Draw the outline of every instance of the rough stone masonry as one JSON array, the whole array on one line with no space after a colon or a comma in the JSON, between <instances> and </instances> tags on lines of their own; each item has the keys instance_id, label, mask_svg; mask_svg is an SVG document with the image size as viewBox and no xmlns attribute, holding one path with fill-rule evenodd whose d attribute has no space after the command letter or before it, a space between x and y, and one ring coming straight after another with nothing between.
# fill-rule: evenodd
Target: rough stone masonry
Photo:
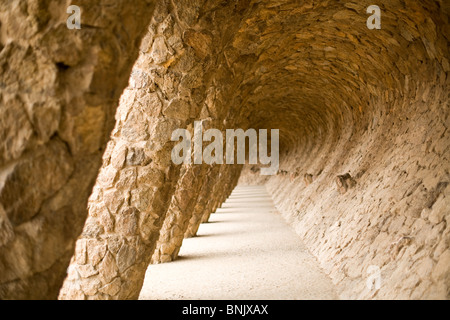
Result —
<instances>
[{"instance_id":1,"label":"rough stone masonry","mask_svg":"<svg viewBox=\"0 0 450 320\"><path fill-rule=\"evenodd\" d=\"M226 198L237 183L265 183L280 210L334 282L343 298L367 298L446 299L450 298L449 73L450 2L443 0L316 1L272 0L133 0L86 1L14 0L0 2L0 299L113 299L137 299L148 263L175 260L184 236L194 236L198 227ZM258 166L218 165L173 165L170 154L174 144L170 138L175 127L192 130L194 121L202 121L206 128L280 129L280 169L277 175L261 178ZM381 29L368 29L366 8L375 4L381 9ZM81 29L67 29L68 6L77 4L81 9ZM379 267L382 279L380 289L370 291L365 284L371 266Z\"/></svg>"}]
</instances>

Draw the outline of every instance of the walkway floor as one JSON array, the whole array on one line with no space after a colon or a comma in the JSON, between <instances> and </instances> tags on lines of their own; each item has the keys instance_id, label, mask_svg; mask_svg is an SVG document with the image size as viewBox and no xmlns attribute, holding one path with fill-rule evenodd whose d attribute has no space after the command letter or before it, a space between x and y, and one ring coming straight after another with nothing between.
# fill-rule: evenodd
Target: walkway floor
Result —
<instances>
[{"instance_id":1,"label":"walkway floor","mask_svg":"<svg viewBox=\"0 0 450 320\"><path fill-rule=\"evenodd\" d=\"M258 186L238 186L223 206L211 215L210 222L201 225L197 237L184 240L179 259L173 262L149 266L140 299L189 299L238 300L249 299L253 300L264 299L272 300L303 299L338 299L335 289L330 279L321 271L316 260L306 249L299 238L285 222L275 208L265 188Z\"/></svg>"}]
</instances>

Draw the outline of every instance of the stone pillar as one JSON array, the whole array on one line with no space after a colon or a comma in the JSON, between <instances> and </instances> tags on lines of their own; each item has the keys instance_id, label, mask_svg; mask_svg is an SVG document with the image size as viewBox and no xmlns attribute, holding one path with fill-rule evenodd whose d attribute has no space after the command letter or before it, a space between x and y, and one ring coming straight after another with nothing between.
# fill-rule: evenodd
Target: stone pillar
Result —
<instances>
[{"instance_id":1,"label":"stone pillar","mask_svg":"<svg viewBox=\"0 0 450 320\"><path fill-rule=\"evenodd\" d=\"M227 198L229 193L234 189L236 179L236 175L239 176L240 171L242 167L241 165L225 165L222 169L219 175L218 181L214 187L214 199L210 202L210 206L205 210L201 220L203 224L204 223L208 222L211 214L216 212L217 208L219 208L222 204Z\"/></svg>"},{"instance_id":2,"label":"stone pillar","mask_svg":"<svg viewBox=\"0 0 450 320\"><path fill-rule=\"evenodd\" d=\"M231 183L227 191L227 198L229 197L238 184L239 179L243 168L243 165L238 165L236 169L234 171L232 175L232 178Z\"/></svg>"},{"instance_id":3,"label":"stone pillar","mask_svg":"<svg viewBox=\"0 0 450 320\"><path fill-rule=\"evenodd\" d=\"M116 126L104 157L104 161L89 206L89 215L82 234L77 243L76 251L71 263L66 281L60 295L60 299L137 299L144 279L146 269L153 253L179 177L180 166L172 163L171 152L176 143L171 141L173 130L186 128L199 114L205 98L206 87L204 76L210 66L208 48L202 47L207 51L202 57L195 54L196 39L191 40L189 48L183 41L183 29L162 2L156 11L148 34L144 39L145 45L133 71L129 87L123 95L118 109ZM196 11L189 11L189 15L196 15ZM185 19L194 21L188 14Z\"/></svg>"},{"instance_id":4,"label":"stone pillar","mask_svg":"<svg viewBox=\"0 0 450 320\"><path fill-rule=\"evenodd\" d=\"M68 30L66 21L69 16L66 12L71 1L2 1L0 5L0 81L1 85L0 98L0 299L55 299L66 275L66 270L73 252L76 238L80 235L87 212L86 205L101 164L101 158L114 125L114 115L120 95L126 86L132 66L138 55L138 48L152 14L154 1L138 0L131 5L126 1L116 1L115 6L103 6L95 1L82 1L81 29Z\"/></svg>"},{"instance_id":5,"label":"stone pillar","mask_svg":"<svg viewBox=\"0 0 450 320\"><path fill-rule=\"evenodd\" d=\"M160 116L162 106L157 93L150 93L146 98L153 103L145 106L147 113L143 113L138 102L134 97L139 92L130 88L125 92L120 106L118 122L113 137L104 156L104 163L97 180L97 184L90 199L89 214L69 269L69 274L60 295L60 299L108 299L112 298L125 299L137 298L147 265L154 248L178 177L179 167L174 165L169 158L161 155L170 154L173 144L170 140L171 132L182 125L181 121Z\"/></svg>"},{"instance_id":6,"label":"stone pillar","mask_svg":"<svg viewBox=\"0 0 450 320\"><path fill-rule=\"evenodd\" d=\"M201 219L201 223L207 223L211 214L217 209L219 200L222 196L221 192L226 182L226 172L230 169L231 165L222 165L219 172L212 190Z\"/></svg>"},{"instance_id":7,"label":"stone pillar","mask_svg":"<svg viewBox=\"0 0 450 320\"><path fill-rule=\"evenodd\" d=\"M178 184L161 231L157 246L152 258L152 263L161 263L173 261L177 258L180 249L191 218L207 173L204 165L189 165L185 170L185 172Z\"/></svg>"},{"instance_id":8,"label":"stone pillar","mask_svg":"<svg viewBox=\"0 0 450 320\"><path fill-rule=\"evenodd\" d=\"M185 238L193 237L195 236L202 221L204 213L208 206L208 201L212 195L212 191L217 180L220 170L221 165L214 165L210 172L207 176L201 190L195 207L187 229L185 233Z\"/></svg>"},{"instance_id":9,"label":"stone pillar","mask_svg":"<svg viewBox=\"0 0 450 320\"><path fill-rule=\"evenodd\" d=\"M201 199L201 191L203 186L206 182L210 170L206 171L204 166L189 166L178 185L162 229L161 230L157 248L152 258L152 263L162 263L172 261L176 259L182 244L184 237L189 227L189 223L193 216L196 206L205 206L205 202L206 198ZM220 205L225 201L229 194L230 187L233 190L236 180L236 172L240 173L239 168L234 166L227 168L227 178L225 178L228 182L223 185L217 200L213 197L210 202L214 201L214 205L212 211L206 204L205 211L215 212ZM180 206L181 201L175 199L188 192L190 197L189 201L184 201L185 206ZM194 220L197 224L199 220ZM180 192L180 196L176 195Z\"/></svg>"}]
</instances>

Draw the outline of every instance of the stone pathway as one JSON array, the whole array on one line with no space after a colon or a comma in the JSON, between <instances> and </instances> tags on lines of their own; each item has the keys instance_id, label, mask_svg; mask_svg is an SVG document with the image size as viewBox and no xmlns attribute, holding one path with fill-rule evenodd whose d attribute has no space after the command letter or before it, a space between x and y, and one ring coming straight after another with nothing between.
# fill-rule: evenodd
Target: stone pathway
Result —
<instances>
[{"instance_id":1,"label":"stone pathway","mask_svg":"<svg viewBox=\"0 0 450 320\"><path fill-rule=\"evenodd\" d=\"M210 222L200 226L197 237L184 240L179 259L173 262L149 266L140 299L218 299L222 300L263 299L338 299L335 289L330 279L321 271L316 260L306 249L300 239L284 221L275 208L272 201L265 188L260 186L238 186L223 206L211 215Z\"/></svg>"}]
</instances>

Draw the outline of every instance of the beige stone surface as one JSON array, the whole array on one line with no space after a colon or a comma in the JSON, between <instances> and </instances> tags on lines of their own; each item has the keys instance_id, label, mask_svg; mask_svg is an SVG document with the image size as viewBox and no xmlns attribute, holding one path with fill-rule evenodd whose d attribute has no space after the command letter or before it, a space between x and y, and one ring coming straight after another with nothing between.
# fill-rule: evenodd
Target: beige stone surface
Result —
<instances>
[{"instance_id":1,"label":"beige stone surface","mask_svg":"<svg viewBox=\"0 0 450 320\"><path fill-rule=\"evenodd\" d=\"M340 297L365 299L402 298L449 298L448 278L450 161L449 112L449 59L450 9L447 1L381 0L382 29L370 30L366 27L368 1L189 0L77 1L82 8L82 29L70 30L66 27L67 7L75 1L15 0L0 2L0 299L56 299L114 299L137 299L151 257L160 262L175 259L184 237L196 236L199 227L221 205L236 184L242 168L241 183L265 184L277 207L336 286ZM192 130L193 121L201 121L206 128L280 129L280 167L277 175L262 178L258 165L242 167L213 165L198 176L195 187L188 188L190 179L183 182L183 166L171 163L171 132L178 127ZM371 265L381 268L382 287L377 292L366 292L366 279Z\"/></svg>"}]
</instances>

